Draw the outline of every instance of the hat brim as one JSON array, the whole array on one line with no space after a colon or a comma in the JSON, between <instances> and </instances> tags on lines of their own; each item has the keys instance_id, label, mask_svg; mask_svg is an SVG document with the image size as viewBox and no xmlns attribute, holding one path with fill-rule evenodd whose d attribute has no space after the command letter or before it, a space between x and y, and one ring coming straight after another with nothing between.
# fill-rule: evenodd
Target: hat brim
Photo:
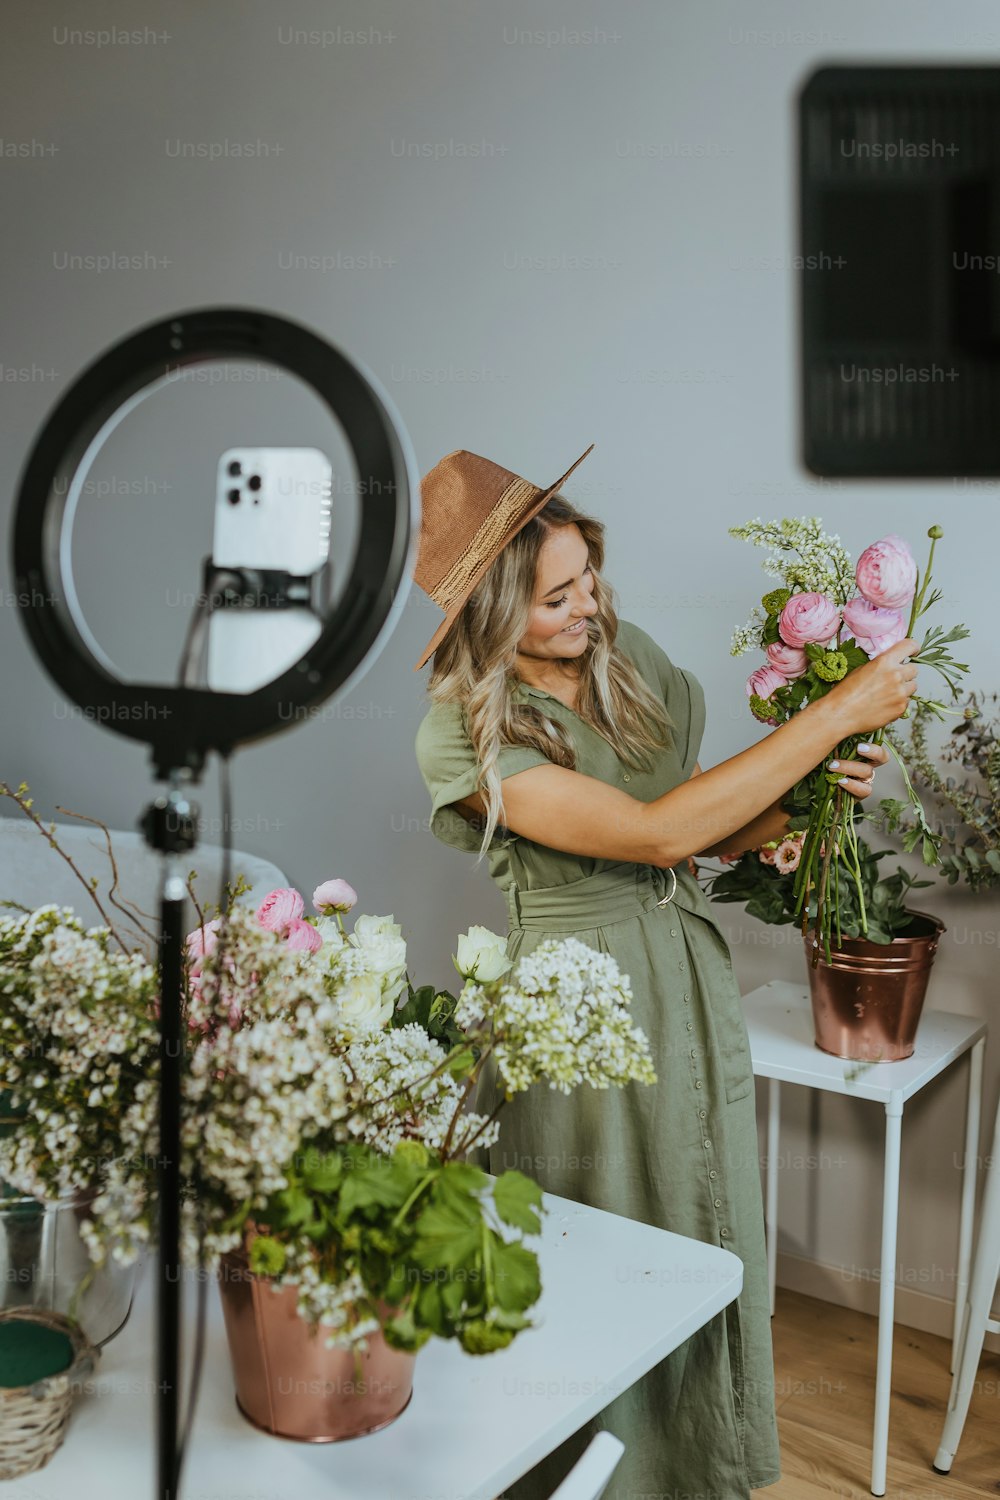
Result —
<instances>
[{"instance_id":1,"label":"hat brim","mask_svg":"<svg viewBox=\"0 0 1000 1500\"><path fill-rule=\"evenodd\" d=\"M478 569L463 592L451 605L414 667L414 671L419 670L436 650L450 630L475 587L494 559L490 556ZM515 526L504 539L503 545L534 517L552 495L557 492L566 480L592 451L594 446L593 442L568 469L533 501Z\"/></svg>"}]
</instances>

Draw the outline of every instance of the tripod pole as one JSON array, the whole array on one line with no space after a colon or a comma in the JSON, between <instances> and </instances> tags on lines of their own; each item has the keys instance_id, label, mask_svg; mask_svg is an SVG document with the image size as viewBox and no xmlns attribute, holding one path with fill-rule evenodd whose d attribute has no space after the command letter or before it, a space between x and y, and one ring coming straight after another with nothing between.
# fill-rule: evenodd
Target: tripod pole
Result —
<instances>
[{"instance_id":1,"label":"tripod pole","mask_svg":"<svg viewBox=\"0 0 1000 1500\"><path fill-rule=\"evenodd\" d=\"M148 843L164 855L160 900L160 1030L159 1149L157 1169L159 1212L159 1239L157 1305L157 1500L179 1500L178 1430L180 1403L180 1336L182 1303L181 1264L181 1090L184 1061L184 1041L182 1016L185 882L179 870L179 854L195 846L194 808L174 779L168 795L158 797L147 809L141 823Z\"/></svg>"}]
</instances>

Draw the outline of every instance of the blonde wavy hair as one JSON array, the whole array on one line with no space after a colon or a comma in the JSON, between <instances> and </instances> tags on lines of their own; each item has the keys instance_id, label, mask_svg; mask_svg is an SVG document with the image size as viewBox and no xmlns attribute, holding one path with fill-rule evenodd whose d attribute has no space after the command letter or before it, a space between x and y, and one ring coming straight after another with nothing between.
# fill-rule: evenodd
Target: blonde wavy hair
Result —
<instances>
[{"instance_id":1,"label":"blonde wavy hair","mask_svg":"<svg viewBox=\"0 0 1000 1500\"><path fill-rule=\"evenodd\" d=\"M511 695L520 678L516 666L517 651L535 606L538 560L543 544L552 532L573 522L588 545L596 613L587 620L588 647L581 659L577 715L603 736L626 764L638 770L651 770L655 751L670 745L673 724L662 699L652 692L626 653L613 644L619 627L611 588L601 576L605 553L605 524L579 511L566 497L556 494L501 550L468 599L453 626L434 654L427 690L433 702L459 702L465 709L469 737L480 769L479 789L487 810L479 861L487 850L504 811L497 757L502 746L528 746L538 749L556 765L576 769L575 745L566 727L546 714L542 699L529 704L515 702Z\"/></svg>"}]
</instances>

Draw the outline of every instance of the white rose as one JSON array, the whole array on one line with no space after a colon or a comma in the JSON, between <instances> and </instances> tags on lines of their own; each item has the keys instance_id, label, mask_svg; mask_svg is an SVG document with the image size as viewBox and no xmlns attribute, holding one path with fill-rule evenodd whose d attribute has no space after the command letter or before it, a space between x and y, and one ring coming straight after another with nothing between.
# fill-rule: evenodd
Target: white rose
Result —
<instances>
[{"instance_id":1,"label":"white rose","mask_svg":"<svg viewBox=\"0 0 1000 1500\"><path fill-rule=\"evenodd\" d=\"M484 926L472 925L466 934L459 935L456 965L463 978L473 978L483 984L499 977L510 968L510 960L506 954L507 940Z\"/></svg>"},{"instance_id":2,"label":"white rose","mask_svg":"<svg viewBox=\"0 0 1000 1500\"><path fill-rule=\"evenodd\" d=\"M385 917L362 915L356 921L351 941L363 952L368 970L380 978L385 999L394 1000L404 988L407 951L400 924L394 921L392 915Z\"/></svg>"},{"instance_id":3,"label":"white rose","mask_svg":"<svg viewBox=\"0 0 1000 1500\"><path fill-rule=\"evenodd\" d=\"M350 1036L381 1029L391 1017L393 1008L391 1000L385 997L381 980L378 975L369 973L350 976L338 990L337 997L341 1023Z\"/></svg>"}]
</instances>

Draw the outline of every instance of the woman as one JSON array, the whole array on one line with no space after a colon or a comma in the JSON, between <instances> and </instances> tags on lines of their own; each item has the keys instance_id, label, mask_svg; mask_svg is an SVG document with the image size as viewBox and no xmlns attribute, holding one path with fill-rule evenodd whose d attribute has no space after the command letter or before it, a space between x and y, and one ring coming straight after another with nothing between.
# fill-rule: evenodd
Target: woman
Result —
<instances>
[{"instance_id":1,"label":"woman","mask_svg":"<svg viewBox=\"0 0 1000 1500\"><path fill-rule=\"evenodd\" d=\"M627 1448L606 1495L737 1500L780 1479L753 1074L740 998L725 937L688 864L689 856L734 853L782 836L788 825L779 799L852 732L869 733L900 716L916 686L910 638L862 667L765 739L705 772L697 762L706 713L701 684L637 625L617 618L603 568L604 526L555 493L566 477L544 490L463 449L444 458L422 483L422 531L415 579L447 613L416 667L434 653L429 689L433 704L416 733L416 756L432 799L431 831L462 851L488 853L491 875L505 892L510 927L507 951L513 965L546 937L572 935L615 958L632 983L632 1018L648 1035L659 1082L604 1091L531 1089L502 1106L500 1139L482 1163L494 1172L519 1167L551 1192L732 1250L745 1264L741 1296L510 1490L511 1500L548 1496L600 1425L620 1436ZM858 747L865 758L841 766L845 790L862 799L886 753L880 746ZM476 1109L489 1114L502 1097L495 1072L486 1077Z\"/></svg>"}]
</instances>

